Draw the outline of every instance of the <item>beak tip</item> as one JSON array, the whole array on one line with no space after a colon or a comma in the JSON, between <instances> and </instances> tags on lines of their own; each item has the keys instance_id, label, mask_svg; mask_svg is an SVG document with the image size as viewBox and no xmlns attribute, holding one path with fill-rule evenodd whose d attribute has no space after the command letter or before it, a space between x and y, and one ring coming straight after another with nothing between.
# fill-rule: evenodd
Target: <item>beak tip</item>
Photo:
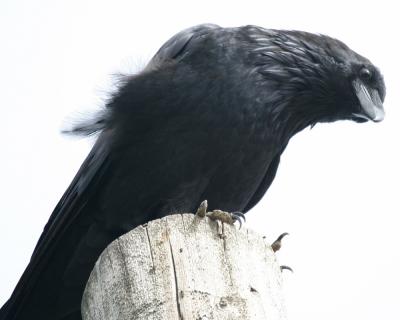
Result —
<instances>
[{"instance_id":1,"label":"beak tip","mask_svg":"<svg viewBox=\"0 0 400 320\"><path fill-rule=\"evenodd\" d=\"M374 122L379 122L383 121L385 117L385 113L383 109L378 109L376 113L375 114L374 118L371 120Z\"/></svg>"}]
</instances>

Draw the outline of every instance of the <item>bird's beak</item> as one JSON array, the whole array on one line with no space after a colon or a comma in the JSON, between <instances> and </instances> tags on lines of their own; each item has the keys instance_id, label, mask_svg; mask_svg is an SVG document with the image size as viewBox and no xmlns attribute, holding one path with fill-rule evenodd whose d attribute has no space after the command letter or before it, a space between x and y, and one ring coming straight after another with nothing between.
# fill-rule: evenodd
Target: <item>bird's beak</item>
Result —
<instances>
[{"instance_id":1,"label":"bird's beak","mask_svg":"<svg viewBox=\"0 0 400 320\"><path fill-rule=\"evenodd\" d=\"M368 89L359 79L353 80L353 86L357 97L358 97L361 108L360 112L353 114L354 116L368 120L371 120L375 122L379 122L383 120L385 116L385 111L384 111L382 102L378 92L376 89Z\"/></svg>"}]
</instances>

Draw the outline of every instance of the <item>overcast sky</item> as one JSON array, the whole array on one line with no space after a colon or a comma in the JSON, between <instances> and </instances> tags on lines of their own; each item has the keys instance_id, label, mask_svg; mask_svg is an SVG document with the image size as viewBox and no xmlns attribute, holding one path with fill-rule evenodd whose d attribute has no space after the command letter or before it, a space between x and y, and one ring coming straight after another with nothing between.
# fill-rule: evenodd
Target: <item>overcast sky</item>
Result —
<instances>
[{"instance_id":1,"label":"overcast sky","mask_svg":"<svg viewBox=\"0 0 400 320\"><path fill-rule=\"evenodd\" d=\"M184 28L206 22L229 26L253 24L269 28L297 29L327 34L340 39L378 66L384 75L387 87L386 109L387 115L385 122L360 124L346 122L318 125L312 130L305 130L293 138L284 154L276 179L264 198L248 215L247 227L255 229L270 240L285 231L290 233L278 255L280 263L290 265L296 273L284 273L284 283L289 319L328 320L335 319L400 320L400 286L399 159L400 72L399 63L399 12L394 1L238 1L108 1L40 1L2 0L0 4L0 71L1 125L0 144L2 150L0 160L0 305L8 298L27 264L35 244L50 214L88 152L91 142L65 138L59 132L66 118L100 106L112 88L110 75L121 71L136 72L170 36Z\"/></svg>"}]
</instances>

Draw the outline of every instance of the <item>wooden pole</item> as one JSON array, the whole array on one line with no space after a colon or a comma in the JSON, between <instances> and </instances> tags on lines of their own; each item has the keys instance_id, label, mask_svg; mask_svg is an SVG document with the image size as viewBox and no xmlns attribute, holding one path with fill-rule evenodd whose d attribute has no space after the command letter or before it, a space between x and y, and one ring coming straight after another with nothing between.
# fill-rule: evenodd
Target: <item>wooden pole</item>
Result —
<instances>
[{"instance_id":1,"label":"wooden pole","mask_svg":"<svg viewBox=\"0 0 400 320\"><path fill-rule=\"evenodd\" d=\"M138 227L111 243L100 256L87 283L82 302L82 315L84 320L212 320L241 320L250 319L285 320L286 315L281 288L282 284L281 271L270 245L266 244L263 238L250 230L220 223L189 214L179 214L166 217Z\"/></svg>"}]
</instances>

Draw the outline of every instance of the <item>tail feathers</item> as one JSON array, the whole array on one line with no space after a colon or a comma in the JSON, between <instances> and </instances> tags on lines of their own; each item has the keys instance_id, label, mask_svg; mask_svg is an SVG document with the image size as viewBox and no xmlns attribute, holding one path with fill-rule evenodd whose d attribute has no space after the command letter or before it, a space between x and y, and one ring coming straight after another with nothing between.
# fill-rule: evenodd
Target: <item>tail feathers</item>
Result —
<instances>
[{"instance_id":1,"label":"tail feathers","mask_svg":"<svg viewBox=\"0 0 400 320\"><path fill-rule=\"evenodd\" d=\"M12 306L11 308L12 303L10 298L1 308L0 311L0 320L20 320L16 316L14 311L12 311ZM82 318L80 310L72 312L71 313L59 319L60 320L82 320Z\"/></svg>"},{"instance_id":2,"label":"tail feathers","mask_svg":"<svg viewBox=\"0 0 400 320\"><path fill-rule=\"evenodd\" d=\"M12 314L10 314L10 303L11 305L10 299L1 307L0 312L0 320L13 320L14 318Z\"/></svg>"}]
</instances>

